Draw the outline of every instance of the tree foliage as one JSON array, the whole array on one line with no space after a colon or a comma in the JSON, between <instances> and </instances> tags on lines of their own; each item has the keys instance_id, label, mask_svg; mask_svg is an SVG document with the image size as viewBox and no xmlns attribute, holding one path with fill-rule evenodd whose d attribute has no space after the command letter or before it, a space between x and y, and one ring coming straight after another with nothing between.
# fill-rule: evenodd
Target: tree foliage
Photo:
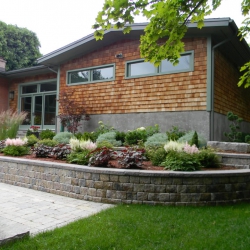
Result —
<instances>
[{"instance_id":1,"label":"tree foliage","mask_svg":"<svg viewBox=\"0 0 250 250\"><path fill-rule=\"evenodd\" d=\"M158 66L163 59L167 59L175 65L178 64L178 59L183 51L184 53L184 44L182 40L187 30L186 24L189 22L197 22L197 27L202 28L204 24L204 18L210 14L220 5L222 0L105 0L102 10L98 14L96 18L96 23L92 26L95 30L95 38L98 40L103 38L105 31L112 28L117 29L123 29L124 34L130 32L131 26L134 22L134 18L139 15L146 17L149 22L144 31L145 31L140 40L140 47L141 57L145 58L145 61L148 61ZM250 62L243 66L241 70L243 74L238 85L241 86L243 83L245 87L250 87ZM244 38L250 32L250 19L246 18L239 33L240 39ZM250 5L250 0L242 0L242 14L245 16L249 15Z\"/></svg>"},{"instance_id":2,"label":"tree foliage","mask_svg":"<svg viewBox=\"0 0 250 250\"><path fill-rule=\"evenodd\" d=\"M41 55L39 51L40 43L35 33L25 28L20 28L16 26L12 25L8 25L5 23L0 21L0 56L2 57L7 61L6 66L6 70L13 70L32 66L36 64L35 62Z\"/></svg>"}]
</instances>

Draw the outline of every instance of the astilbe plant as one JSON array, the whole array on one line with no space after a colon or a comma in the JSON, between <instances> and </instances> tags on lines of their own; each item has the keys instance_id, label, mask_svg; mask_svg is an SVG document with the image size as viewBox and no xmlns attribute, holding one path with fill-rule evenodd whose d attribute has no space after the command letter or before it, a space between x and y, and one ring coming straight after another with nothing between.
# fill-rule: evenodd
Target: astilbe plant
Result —
<instances>
[{"instance_id":1,"label":"astilbe plant","mask_svg":"<svg viewBox=\"0 0 250 250\"><path fill-rule=\"evenodd\" d=\"M122 150L118 156L118 162L125 168L140 168L146 159L144 155L145 154L145 150L143 149L137 149L132 147L128 147L123 150Z\"/></svg>"},{"instance_id":2,"label":"astilbe plant","mask_svg":"<svg viewBox=\"0 0 250 250\"><path fill-rule=\"evenodd\" d=\"M2 150L5 155L19 156L23 155L28 154L29 150L26 146L24 146L26 143L26 141L19 138L15 139L13 139L7 138L5 142L6 147Z\"/></svg>"},{"instance_id":3,"label":"astilbe plant","mask_svg":"<svg viewBox=\"0 0 250 250\"><path fill-rule=\"evenodd\" d=\"M199 153L199 149L197 148L195 144L191 146L186 142L186 143L183 148L183 151L187 153L192 154Z\"/></svg>"},{"instance_id":4,"label":"astilbe plant","mask_svg":"<svg viewBox=\"0 0 250 250\"><path fill-rule=\"evenodd\" d=\"M62 125L67 128L68 131L74 134L77 132L79 126L82 119L87 120L91 119L89 115L88 115L86 110L84 100L80 103L76 103L74 97L75 96L73 91L66 90L68 91L62 91L60 95L60 97L58 101L60 105L60 115L58 115Z\"/></svg>"}]
</instances>

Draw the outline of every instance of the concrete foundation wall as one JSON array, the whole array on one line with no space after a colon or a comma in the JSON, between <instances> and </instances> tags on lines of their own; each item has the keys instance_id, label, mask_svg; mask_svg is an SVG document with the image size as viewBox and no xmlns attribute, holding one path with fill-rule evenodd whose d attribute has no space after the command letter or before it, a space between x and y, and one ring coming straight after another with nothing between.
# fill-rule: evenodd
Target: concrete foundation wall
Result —
<instances>
[{"instance_id":1,"label":"concrete foundation wall","mask_svg":"<svg viewBox=\"0 0 250 250\"><path fill-rule=\"evenodd\" d=\"M205 111L185 111L181 112L163 112L141 113L115 114L90 115L91 119L88 121L84 121L80 129L81 132L86 131L91 131L95 130L98 126L98 122L102 121L106 124L108 124L120 131L124 131L131 130L141 127L153 126L156 124L158 124L162 132L165 132L170 129L174 126L178 126L182 130L188 131L195 130L204 136L208 141L209 137L209 113ZM58 130L59 128L59 122L58 124Z\"/></svg>"},{"instance_id":2,"label":"concrete foundation wall","mask_svg":"<svg viewBox=\"0 0 250 250\"><path fill-rule=\"evenodd\" d=\"M215 112L214 115L214 140L219 141L227 141L227 139L224 135L224 132L230 132L230 130L229 126L231 123L232 122L228 121L227 116ZM248 122L243 121L241 124L240 129L241 127L240 131L246 133L250 133L250 123Z\"/></svg>"}]
</instances>

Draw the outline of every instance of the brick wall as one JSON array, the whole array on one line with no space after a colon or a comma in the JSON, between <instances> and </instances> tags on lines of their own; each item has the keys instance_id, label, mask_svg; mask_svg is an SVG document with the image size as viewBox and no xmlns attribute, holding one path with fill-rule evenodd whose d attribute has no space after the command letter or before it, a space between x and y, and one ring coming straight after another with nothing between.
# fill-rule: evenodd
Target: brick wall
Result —
<instances>
[{"instance_id":1,"label":"brick wall","mask_svg":"<svg viewBox=\"0 0 250 250\"><path fill-rule=\"evenodd\" d=\"M175 205L213 205L232 204L238 202L250 202L250 170L218 171L198 171L190 173L186 172L133 170L108 169L82 166L70 164L61 164L30 160L16 159L8 157L0 157L0 182L6 183L60 195L80 199L99 202L119 204L119 203Z\"/></svg>"},{"instance_id":2,"label":"brick wall","mask_svg":"<svg viewBox=\"0 0 250 250\"><path fill-rule=\"evenodd\" d=\"M0 112L8 109L8 100L9 102L8 94L9 90L8 89L8 84L7 79L4 78L0 76Z\"/></svg>"},{"instance_id":3,"label":"brick wall","mask_svg":"<svg viewBox=\"0 0 250 250\"><path fill-rule=\"evenodd\" d=\"M185 39L185 51L194 50L194 72L189 72L129 79L125 79L125 62L131 60L140 59L139 46L139 41L122 41L70 61L61 66L60 85L60 91L69 89L75 92L74 98L76 102L80 104L84 99L88 114L106 114L110 113L115 114L122 113L170 111L206 110L206 48L207 44L205 38L196 38L192 39ZM102 65L112 63L116 63L116 76L115 81L99 83L85 84L74 86L66 86L66 71L70 70ZM122 53L124 58L120 59L114 58L117 53Z\"/></svg>"},{"instance_id":4,"label":"brick wall","mask_svg":"<svg viewBox=\"0 0 250 250\"><path fill-rule=\"evenodd\" d=\"M16 110L18 105L18 88L19 84L26 83L30 83L45 80L53 79L57 78L57 75L54 73L50 73L48 74L36 75L23 78L11 79L9 80L10 84L10 88L9 91L13 91L15 92L14 99L12 100L10 100L10 108Z\"/></svg>"},{"instance_id":5,"label":"brick wall","mask_svg":"<svg viewBox=\"0 0 250 250\"><path fill-rule=\"evenodd\" d=\"M215 53L215 79L214 84L215 82L214 93L214 108L215 112L226 115L228 111L231 111L246 121L250 122L250 88L246 89L242 87L239 88L237 85L240 76L239 71L236 66L235 66L224 56L217 50Z\"/></svg>"}]
</instances>

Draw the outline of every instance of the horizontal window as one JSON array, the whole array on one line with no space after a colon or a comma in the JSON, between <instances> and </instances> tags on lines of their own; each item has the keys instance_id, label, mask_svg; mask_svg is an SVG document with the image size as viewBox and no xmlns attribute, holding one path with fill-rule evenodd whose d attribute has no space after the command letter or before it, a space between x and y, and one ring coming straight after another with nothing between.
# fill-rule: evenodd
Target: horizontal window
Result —
<instances>
[{"instance_id":1,"label":"horizontal window","mask_svg":"<svg viewBox=\"0 0 250 250\"><path fill-rule=\"evenodd\" d=\"M71 71L67 72L67 79L68 79L67 83L68 85L77 84L83 84L87 83L96 82L107 81L114 80L115 77L113 76L115 75L114 70L114 65L106 65L108 66L104 66L92 68L87 68L79 70Z\"/></svg>"},{"instance_id":2,"label":"horizontal window","mask_svg":"<svg viewBox=\"0 0 250 250\"><path fill-rule=\"evenodd\" d=\"M149 62L145 62L144 60L140 60L132 61L126 63L126 77L128 78L149 76L161 74L169 74L183 72L193 71L194 69L194 53L192 52L185 52L187 53L183 53L179 59L179 64L175 66L172 63L167 60L163 60L160 65L159 67L155 67L154 65Z\"/></svg>"}]
</instances>

